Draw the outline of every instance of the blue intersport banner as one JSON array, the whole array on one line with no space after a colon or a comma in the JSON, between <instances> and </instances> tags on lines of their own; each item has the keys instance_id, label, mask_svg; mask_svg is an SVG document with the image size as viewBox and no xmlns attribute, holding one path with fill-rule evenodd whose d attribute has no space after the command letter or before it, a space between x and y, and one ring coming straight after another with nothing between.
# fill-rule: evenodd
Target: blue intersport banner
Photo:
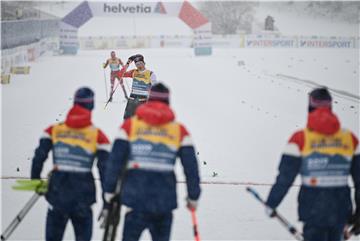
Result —
<instances>
[{"instance_id":1,"label":"blue intersport banner","mask_svg":"<svg viewBox=\"0 0 360 241\"><path fill-rule=\"evenodd\" d=\"M188 1L180 2L121 2L92 2L84 1L62 19L60 26L60 51L65 54L76 54L79 48L78 29L93 17L177 17L195 31L194 48L195 46L195 55L211 55L211 25L208 20L195 8Z\"/></svg>"}]
</instances>

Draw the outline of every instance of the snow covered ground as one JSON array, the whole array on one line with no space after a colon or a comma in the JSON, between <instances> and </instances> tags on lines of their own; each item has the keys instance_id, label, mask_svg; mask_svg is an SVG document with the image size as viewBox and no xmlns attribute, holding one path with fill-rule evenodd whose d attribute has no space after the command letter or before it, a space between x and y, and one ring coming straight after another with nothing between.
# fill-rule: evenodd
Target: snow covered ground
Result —
<instances>
[{"instance_id":1,"label":"snow covered ground","mask_svg":"<svg viewBox=\"0 0 360 241\"><path fill-rule=\"evenodd\" d=\"M212 57L194 57L192 49L135 49L116 51L124 61L132 54L143 53L147 67L155 72L160 80L171 86L171 103L179 120L183 122L191 132L197 148L202 180L204 184L198 212L200 234L203 240L288 240L292 237L275 221L266 217L262 206L245 191L246 185L253 185L265 198L276 175L276 170L283 147L291 133L305 125L307 110L307 94L312 87L305 80L347 92L358 97L338 94L334 95L334 111L338 114L343 125L359 135L359 58L356 50L305 49L215 49ZM74 92L79 86L90 86L96 91L96 108L93 114L93 120L111 139L121 122L126 102L121 91L116 92L114 101L104 110L104 105L106 98L104 74L101 64L109 55L109 51L82 51L76 56L52 56L44 57L31 64L31 73L27 76L12 76L11 85L2 85L2 150L1 175L2 231L30 197L32 193L16 192L11 189L15 178L28 177L33 153L43 129L54 122L63 121L71 105ZM43 240L46 209L47 203L43 199L38 202L12 236L10 240ZM172 236L173 240L192 240L191 216L185 207L185 184L178 183L179 207L175 214ZM296 198L298 187L293 187L278 210L300 227L296 212ZM102 232L95 221L93 240L101 240ZM68 225L65 240L73 240L73 229ZM177 168L178 181L184 181L180 164ZM94 205L94 219L99 214L101 203ZM51 158L48 159L43 175L51 168ZM145 233L142 239L149 239L149 235Z\"/></svg>"}]
</instances>

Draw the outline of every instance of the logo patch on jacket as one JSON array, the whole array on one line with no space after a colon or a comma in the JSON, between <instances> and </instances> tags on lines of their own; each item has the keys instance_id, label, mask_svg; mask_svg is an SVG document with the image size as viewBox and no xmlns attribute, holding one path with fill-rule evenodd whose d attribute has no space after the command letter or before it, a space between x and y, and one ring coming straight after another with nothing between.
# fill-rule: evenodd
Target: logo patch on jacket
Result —
<instances>
[{"instance_id":1,"label":"logo patch on jacket","mask_svg":"<svg viewBox=\"0 0 360 241\"><path fill-rule=\"evenodd\" d=\"M301 173L303 185L317 187L331 187L346 186L348 177L350 171L351 159L354 153L352 146L352 140L351 133L346 131L341 130L333 135L326 135L311 131L307 128L304 132L305 136L304 145L302 152L302 162Z\"/></svg>"},{"instance_id":2,"label":"logo patch on jacket","mask_svg":"<svg viewBox=\"0 0 360 241\"><path fill-rule=\"evenodd\" d=\"M131 128L129 138L131 149L129 167L134 169L138 168L159 171L171 171L173 170L176 159L177 152L181 144L180 125L173 122L158 126L152 126L141 120L136 117L131 119Z\"/></svg>"},{"instance_id":3,"label":"logo patch on jacket","mask_svg":"<svg viewBox=\"0 0 360 241\"><path fill-rule=\"evenodd\" d=\"M53 154L54 158L54 164L59 166L64 167L68 170L73 169L84 171L90 171L92 166L96 149L98 130L92 126L84 128L75 129L69 127L64 124L58 124L53 127L51 136L54 148Z\"/></svg>"}]
</instances>

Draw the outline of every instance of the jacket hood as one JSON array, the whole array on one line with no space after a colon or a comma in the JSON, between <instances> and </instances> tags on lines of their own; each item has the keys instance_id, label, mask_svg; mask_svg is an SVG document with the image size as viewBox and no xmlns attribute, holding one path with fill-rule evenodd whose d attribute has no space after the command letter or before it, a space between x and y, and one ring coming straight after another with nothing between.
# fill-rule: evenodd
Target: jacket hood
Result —
<instances>
[{"instance_id":1,"label":"jacket hood","mask_svg":"<svg viewBox=\"0 0 360 241\"><path fill-rule=\"evenodd\" d=\"M82 128L91 125L91 111L78 105L74 105L70 110L65 121L65 124L70 127L73 128Z\"/></svg>"},{"instance_id":2,"label":"jacket hood","mask_svg":"<svg viewBox=\"0 0 360 241\"><path fill-rule=\"evenodd\" d=\"M340 123L336 115L328 108L324 107L325 108L319 108L309 113L307 127L312 130L313 130L322 134L329 135L336 133L340 128Z\"/></svg>"},{"instance_id":3,"label":"jacket hood","mask_svg":"<svg viewBox=\"0 0 360 241\"><path fill-rule=\"evenodd\" d=\"M160 125L165 124L174 120L175 116L173 112L170 107L166 104L162 102L156 101L150 101L140 106L139 106L136 111L136 115L147 123L151 125Z\"/></svg>"}]
</instances>

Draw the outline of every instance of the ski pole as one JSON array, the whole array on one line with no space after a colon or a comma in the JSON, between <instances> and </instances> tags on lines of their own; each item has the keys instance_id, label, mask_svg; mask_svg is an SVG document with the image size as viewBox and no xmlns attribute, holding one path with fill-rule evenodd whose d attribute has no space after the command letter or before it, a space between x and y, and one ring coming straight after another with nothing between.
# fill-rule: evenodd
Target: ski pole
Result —
<instances>
[{"instance_id":1,"label":"ski pole","mask_svg":"<svg viewBox=\"0 0 360 241\"><path fill-rule=\"evenodd\" d=\"M130 88L127 82L125 80L125 82L127 89L131 90L130 89Z\"/></svg>"},{"instance_id":2,"label":"ski pole","mask_svg":"<svg viewBox=\"0 0 360 241\"><path fill-rule=\"evenodd\" d=\"M105 110L107 106L111 99L113 95L116 90L117 86L118 86L120 81L119 81L115 87L115 89L111 92L110 97L106 103L104 107ZM123 71L122 74L123 75L119 78L121 79L128 67L128 65L125 65L121 71ZM125 91L126 94L126 92L123 87L123 91ZM123 86L123 84L121 85ZM127 97L127 94L126 95Z\"/></svg>"},{"instance_id":3,"label":"ski pole","mask_svg":"<svg viewBox=\"0 0 360 241\"><path fill-rule=\"evenodd\" d=\"M115 87L113 91L111 93L109 98L106 103L104 107L105 110L107 106L108 105L111 99L119 84L119 82L118 82Z\"/></svg>"},{"instance_id":4,"label":"ski pole","mask_svg":"<svg viewBox=\"0 0 360 241\"><path fill-rule=\"evenodd\" d=\"M104 233L103 237L103 241L115 241L117 230L118 225L120 221L121 209L121 204L119 200L113 200L111 203L111 208L110 208L108 216L106 220L106 224ZM114 198L118 198L118 194L117 196L116 194Z\"/></svg>"},{"instance_id":5,"label":"ski pole","mask_svg":"<svg viewBox=\"0 0 360 241\"><path fill-rule=\"evenodd\" d=\"M109 98L108 95L107 83L105 69L103 69L104 77L105 84L106 96L107 100Z\"/></svg>"},{"instance_id":6,"label":"ski pole","mask_svg":"<svg viewBox=\"0 0 360 241\"><path fill-rule=\"evenodd\" d=\"M123 186L124 180L126 179L127 175L127 170L126 168L129 160L127 158L123 163L121 169L121 171L118 177L114 193L115 193L114 197L112 198L108 216L107 215L106 221L105 228L102 241L115 241L117 228L120 222L121 214L121 193Z\"/></svg>"},{"instance_id":7,"label":"ski pole","mask_svg":"<svg viewBox=\"0 0 360 241\"><path fill-rule=\"evenodd\" d=\"M1 240L4 241L8 239L9 237L20 223L24 218L29 211L37 201L40 197L40 196L42 196L35 192L33 196L31 198L20 211L14 219L10 224L5 230L1 236Z\"/></svg>"},{"instance_id":8,"label":"ski pole","mask_svg":"<svg viewBox=\"0 0 360 241\"><path fill-rule=\"evenodd\" d=\"M124 95L127 101L129 98L124 85L122 81L123 81L122 77L120 80L120 84L122 88Z\"/></svg>"},{"instance_id":9,"label":"ski pole","mask_svg":"<svg viewBox=\"0 0 360 241\"><path fill-rule=\"evenodd\" d=\"M200 238L198 230L198 225L196 216L195 209L192 208L190 211L191 212L192 220L194 235L195 241L200 241Z\"/></svg>"},{"instance_id":10,"label":"ski pole","mask_svg":"<svg viewBox=\"0 0 360 241\"><path fill-rule=\"evenodd\" d=\"M278 219L281 224L299 241L303 241L304 239L302 235L292 224L276 211L277 210L272 209L273 212L275 216L274 217ZM260 202L265 206L267 206L265 202L256 191L256 190L250 187L247 187L246 190L250 193Z\"/></svg>"}]
</instances>

